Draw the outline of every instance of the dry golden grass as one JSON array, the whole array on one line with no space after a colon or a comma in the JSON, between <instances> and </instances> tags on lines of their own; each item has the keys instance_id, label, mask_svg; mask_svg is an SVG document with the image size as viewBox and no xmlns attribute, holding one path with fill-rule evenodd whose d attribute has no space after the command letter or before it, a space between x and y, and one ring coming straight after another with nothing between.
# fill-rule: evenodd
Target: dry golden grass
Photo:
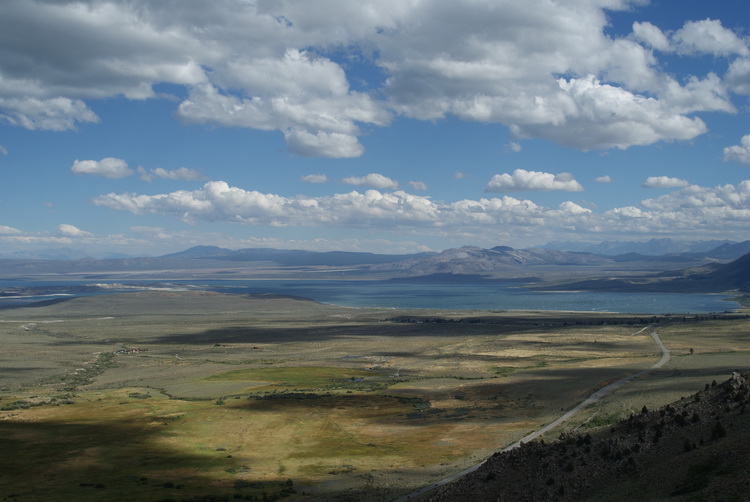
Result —
<instances>
[{"instance_id":1,"label":"dry golden grass","mask_svg":"<svg viewBox=\"0 0 750 502\"><path fill-rule=\"evenodd\" d=\"M0 464L0 496L20 495L25 500L119 500L153 500L213 494L246 497L286 493L293 500L310 498L302 492L331 500L387 500L473 463L547 423L608 382L650 366L660 357L638 318L570 313L449 313L337 308L300 300L219 295L165 295L151 293L80 299L43 308L1 312L0 340L10 356L0 359L0 402L0 447L21 454ZM668 402L673 395L742 361L750 347L747 320L713 320L709 323L675 322L659 329L675 356L670 366L615 393L570 426L613 416L655 401ZM395 315L458 318L483 317L483 323L412 323L388 321ZM289 478L297 493L289 495Z\"/></svg>"}]
</instances>

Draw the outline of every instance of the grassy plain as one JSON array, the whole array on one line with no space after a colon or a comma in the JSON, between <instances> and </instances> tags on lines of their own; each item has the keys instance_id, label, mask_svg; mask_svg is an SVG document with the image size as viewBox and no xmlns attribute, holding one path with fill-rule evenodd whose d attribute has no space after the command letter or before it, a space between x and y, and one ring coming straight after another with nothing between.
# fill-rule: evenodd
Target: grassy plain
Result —
<instances>
[{"instance_id":1,"label":"grassy plain","mask_svg":"<svg viewBox=\"0 0 750 502\"><path fill-rule=\"evenodd\" d=\"M565 427L599 426L648 405L664 404L747 366L750 349L750 320L744 317L661 317L582 313L405 311L332 307L301 299L262 295L238 296L213 293L163 293L149 292L75 299L45 306L0 311L0 496L5 500L186 500L205 495L248 500L389 500L473 464L552 420L607 382L651 366L661 356L643 327L654 322L674 357L669 365L604 399Z\"/></svg>"}]
</instances>

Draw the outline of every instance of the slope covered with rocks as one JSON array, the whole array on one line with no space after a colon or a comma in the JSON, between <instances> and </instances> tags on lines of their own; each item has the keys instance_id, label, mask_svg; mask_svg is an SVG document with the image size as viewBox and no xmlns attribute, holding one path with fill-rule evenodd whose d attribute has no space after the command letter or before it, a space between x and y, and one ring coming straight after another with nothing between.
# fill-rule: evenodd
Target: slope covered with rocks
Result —
<instances>
[{"instance_id":1,"label":"slope covered with rocks","mask_svg":"<svg viewBox=\"0 0 750 502\"><path fill-rule=\"evenodd\" d=\"M476 471L417 500L434 502L445 501L592 501L659 500L680 501L707 500L750 501L750 413L746 410L750 399L748 375L735 372L729 380L719 385L713 382L695 394L656 410L643 410L614 425L582 432L562 434L555 442L533 442L511 451L495 454Z\"/></svg>"}]
</instances>

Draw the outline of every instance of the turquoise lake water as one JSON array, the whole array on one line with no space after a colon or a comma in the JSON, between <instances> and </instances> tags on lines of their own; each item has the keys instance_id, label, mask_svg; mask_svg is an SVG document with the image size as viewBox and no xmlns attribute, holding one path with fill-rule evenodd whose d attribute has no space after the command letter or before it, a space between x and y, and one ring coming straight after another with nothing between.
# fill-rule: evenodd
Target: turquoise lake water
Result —
<instances>
[{"instance_id":1,"label":"turquoise lake water","mask_svg":"<svg viewBox=\"0 0 750 502\"><path fill-rule=\"evenodd\" d=\"M117 293L136 289L173 288L206 289L236 294L267 293L299 296L330 304L356 307L459 309L482 310L555 310L660 314L671 313L701 313L731 311L740 307L725 295L705 294L656 293L556 292L531 291L513 283L489 282L463 283L412 283L381 281L236 280L212 281L174 281L166 283L84 281L56 282L0 281L0 307L27 305L43 300L62 299L71 297ZM93 284L110 286L105 288Z\"/></svg>"}]
</instances>

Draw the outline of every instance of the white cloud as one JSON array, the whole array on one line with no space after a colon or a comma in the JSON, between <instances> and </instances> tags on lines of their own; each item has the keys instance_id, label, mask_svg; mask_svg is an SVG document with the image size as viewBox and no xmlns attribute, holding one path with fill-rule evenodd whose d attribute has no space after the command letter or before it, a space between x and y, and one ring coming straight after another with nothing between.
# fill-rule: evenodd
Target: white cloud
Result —
<instances>
[{"instance_id":1,"label":"white cloud","mask_svg":"<svg viewBox=\"0 0 750 502\"><path fill-rule=\"evenodd\" d=\"M194 169L183 167L172 170L167 170L162 168L158 168L147 170L141 166L138 166L137 170L141 179L145 181L151 182L154 178L174 180L181 180L192 181L201 180L205 178L201 172Z\"/></svg>"},{"instance_id":2,"label":"white cloud","mask_svg":"<svg viewBox=\"0 0 750 502\"><path fill-rule=\"evenodd\" d=\"M66 224L61 224L58 226L58 230L63 236L70 237L88 237L93 235L88 232L82 230L72 225Z\"/></svg>"},{"instance_id":3,"label":"white cloud","mask_svg":"<svg viewBox=\"0 0 750 502\"><path fill-rule=\"evenodd\" d=\"M409 183L414 190L423 191L429 190L428 189L427 184L421 181L409 181Z\"/></svg>"},{"instance_id":4,"label":"white cloud","mask_svg":"<svg viewBox=\"0 0 750 502\"><path fill-rule=\"evenodd\" d=\"M743 164L750 165L750 134L749 134L742 137L740 145L736 145L724 148L723 153L724 162L733 161L739 162Z\"/></svg>"},{"instance_id":5,"label":"white cloud","mask_svg":"<svg viewBox=\"0 0 750 502\"><path fill-rule=\"evenodd\" d=\"M364 193L354 192L318 198L300 196L291 198L233 187L222 181L212 181L205 184L202 189L194 191L179 191L154 196L112 193L95 198L93 202L98 205L120 210L126 210L137 214L150 213L172 215L189 222L198 221L226 221L257 225L286 226L313 226L333 224L366 224L372 220L383 220L393 223L400 220L404 222L430 219L435 205L427 199L402 192L382 193L371 189Z\"/></svg>"},{"instance_id":6,"label":"white cloud","mask_svg":"<svg viewBox=\"0 0 750 502\"><path fill-rule=\"evenodd\" d=\"M732 31L723 27L719 20L706 19L699 21L689 21L679 30L674 33L671 38L677 52L684 54L704 53L716 56L727 56L735 54L743 56L750 55L747 43Z\"/></svg>"},{"instance_id":7,"label":"white cloud","mask_svg":"<svg viewBox=\"0 0 750 502\"><path fill-rule=\"evenodd\" d=\"M571 201L565 201L559 205L561 211L572 214L577 215L591 214L592 212L591 210L583 207Z\"/></svg>"},{"instance_id":8,"label":"white cloud","mask_svg":"<svg viewBox=\"0 0 750 502\"><path fill-rule=\"evenodd\" d=\"M584 78L557 81L562 94L553 97L557 102L541 101L534 106L542 113L546 108L560 114L559 119L514 124L510 129L520 137L542 136L564 145L586 150L615 148L624 149L634 145L649 145L659 141L688 140L706 132L708 128L700 118L691 118L671 110L667 103L635 94L625 89L602 83L590 74Z\"/></svg>"},{"instance_id":9,"label":"white cloud","mask_svg":"<svg viewBox=\"0 0 750 502\"><path fill-rule=\"evenodd\" d=\"M182 87L185 95L175 114L184 122L280 131L291 154L345 158L363 155L363 126L387 126L395 113L426 121L451 116L466 120L508 125L518 137L540 137L583 150L617 148L693 138L707 131L704 122L690 114L702 111L733 111L722 82L708 75L691 78L667 75L653 51L678 51L684 55L750 56L746 41L714 20L693 21L671 34L648 22L634 23L632 35L621 39L608 34L608 11L628 9L643 3L639 0L604 0L500 2L478 1L468 4L430 0L411 2L392 0L277 2L216 1L207 3L161 2L51 2L39 0L6 0L0 25L0 121L29 129L65 130L100 120L86 102L120 95L128 99L159 99L154 87L164 83ZM386 79L366 82L369 93L351 88L350 57L378 67ZM748 93L746 63L732 61L727 79L733 91Z\"/></svg>"},{"instance_id":10,"label":"white cloud","mask_svg":"<svg viewBox=\"0 0 750 502\"><path fill-rule=\"evenodd\" d=\"M642 186L646 188L674 188L685 187L689 185L688 181L678 178L663 176L658 176L656 177L648 177L645 181Z\"/></svg>"},{"instance_id":11,"label":"white cloud","mask_svg":"<svg viewBox=\"0 0 750 502\"><path fill-rule=\"evenodd\" d=\"M154 245L158 245L154 235L148 235L146 239L137 236L118 234L106 234L98 235L84 231L72 225L62 224L57 226L53 232L41 231L34 232L12 229L13 231L4 233L0 226L0 244L2 244L4 253L25 252L35 248L40 250L47 249L51 246L85 245L86 253L108 255L114 250L116 252L142 256L152 254ZM165 245L172 244L177 239L181 242L191 242L187 239L179 239L186 236L174 233L169 241Z\"/></svg>"},{"instance_id":12,"label":"white cloud","mask_svg":"<svg viewBox=\"0 0 750 502\"><path fill-rule=\"evenodd\" d=\"M654 199L648 199L641 202L642 206L665 221L673 221L677 229L688 228L692 225L698 231L708 229L715 225L717 233L723 232L727 233L740 228L747 228L747 222L750 217L750 180L745 180L735 186L730 184L714 187L703 187L692 185Z\"/></svg>"},{"instance_id":13,"label":"white cloud","mask_svg":"<svg viewBox=\"0 0 750 502\"><path fill-rule=\"evenodd\" d=\"M522 151L522 147L520 143L516 142L511 142L508 144L508 148L513 152L517 152L515 153Z\"/></svg>"},{"instance_id":14,"label":"white cloud","mask_svg":"<svg viewBox=\"0 0 750 502\"><path fill-rule=\"evenodd\" d=\"M8 154L8 150L2 145L0 145L0 153L4 154L2 155L6 155Z\"/></svg>"},{"instance_id":15,"label":"white cloud","mask_svg":"<svg viewBox=\"0 0 750 502\"><path fill-rule=\"evenodd\" d=\"M364 186L381 189L395 189L399 186L397 182L392 179L377 173L371 173L361 177L351 177L343 178L341 181L346 184L358 186Z\"/></svg>"},{"instance_id":16,"label":"white cloud","mask_svg":"<svg viewBox=\"0 0 750 502\"><path fill-rule=\"evenodd\" d=\"M661 29L649 22L634 22L633 27L633 37L638 40L655 49L663 51L668 51L670 48L670 43L668 37L663 33Z\"/></svg>"},{"instance_id":17,"label":"white cloud","mask_svg":"<svg viewBox=\"0 0 750 502\"><path fill-rule=\"evenodd\" d=\"M17 234L21 231L15 228L3 225L0 225L0 235L4 235Z\"/></svg>"},{"instance_id":18,"label":"white cloud","mask_svg":"<svg viewBox=\"0 0 750 502\"><path fill-rule=\"evenodd\" d=\"M679 113L691 113L697 111L721 111L735 114L736 109L729 99L726 84L716 75L712 73L701 79L691 76L683 86L671 79L664 82L662 94L669 102L673 110Z\"/></svg>"},{"instance_id":19,"label":"white cloud","mask_svg":"<svg viewBox=\"0 0 750 502\"><path fill-rule=\"evenodd\" d=\"M42 99L31 97L4 97L0 96L0 120L12 125L31 130L50 130L57 131L77 129L77 124L82 122L93 123L99 122L99 117L81 100L61 97Z\"/></svg>"},{"instance_id":20,"label":"white cloud","mask_svg":"<svg viewBox=\"0 0 750 502\"><path fill-rule=\"evenodd\" d=\"M194 87L188 100L181 103L178 110L178 117L187 122L196 123L210 122L230 126L248 127L266 130L276 129L283 131L289 151L302 156L320 156L336 158L357 157L363 153L363 148L356 138L359 132L356 122L384 125L390 121L390 114L367 95L350 90L343 68L328 59L295 49L287 49L282 58L270 57L231 60L216 78L225 88L242 89L247 96L231 94L214 85L207 84Z\"/></svg>"},{"instance_id":21,"label":"white cloud","mask_svg":"<svg viewBox=\"0 0 750 502\"><path fill-rule=\"evenodd\" d=\"M561 173L556 175L549 173L533 171L527 171L523 169L516 169L512 175L507 173L494 175L485 188L485 192L511 192L528 191L532 190L537 191L551 191L555 190L572 191L582 191L583 187L578 183L570 173Z\"/></svg>"},{"instance_id":22,"label":"white cloud","mask_svg":"<svg viewBox=\"0 0 750 502\"><path fill-rule=\"evenodd\" d=\"M311 174L309 175L305 175L300 178L301 181L308 183L325 183L329 180L325 174Z\"/></svg>"},{"instance_id":23,"label":"white cloud","mask_svg":"<svg viewBox=\"0 0 750 502\"><path fill-rule=\"evenodd\" d=\"M598 177L594 180L598 183L610 183L614 180L609 175L605 175L603 176Z\"/></svg>"},{"instance_id":24,"label":"white cloud","mask_svg":"<svg viewBox=\"0 0 750 502\"><path fill-rule=\"evenodd\" d=\"M458 171L454 173L453 178L457 180L465 179L469 177L469 175L463 172Z\"/></svg>"},{"instance_id":25,"label":"white cloud","mask_svg":"<svg viewBox=\"0 0 750 502\"><path fill-rule=\"evenodd\" d=\"M750 218L750 180L738 184L710 188L691 185L657 198L644 200L639 207L633 206L618 207L598 214L571 201L562 202L557 208L549 208L509 196L443 203L401 191L384 193L377 190L355 191L320 197L290 197L245 190L220 181L210 181L198 190L149 195L109 193L93 199L96 205L134 213L170 216L188 222L219 221L258 226L297 227L343 229L353 233L359 231L369 234L375 230L400 235L417 235L487 244L501 239L505 242L543 243L552 239L584 237L595 240L650 237L657 235L684 238L727 238L741 240L747 235L747 222ZM4 239L20 239L24 236L7 235ZM158 231L140 231L144 235Z\"/></svg>"},{"instance_id":26,"label":"white cloud","mask_svg":"<svg viewBox=\"0 0 750 502\"><path fill-rule=\"evenodd\" d=\"M744 95L750 95L750 58L741 58L732 62L725 77L727 84L733 92Z\"/></svg>"},{"instance_id":27,"label":"white cloud","mask_svg":"<svg viewBox=\"0 0 750 502\"><path fill-rule=\"evenodd\" d=\"M75 160L71 169L74 174L81 175L91 175L102 176L115 179L122 178L132 175L134 171L128 167L127 162L121 159L111 157L107 157L99 161L91 160Z\"/></svg>"},{"instance_id":28,"label":"white cloud","mask_svg":"<svg viewBox=\"0 0 750 502\"><path fill-rule=\"evenodd\" d=\"M306 130L294 129L290 129L284 132L284 135L290 152L302 156L320 156L334 158L347 158L358 157L363 153L364 149L353 134L319 131L312 133Z\"/></svg>"}]
</instances>

